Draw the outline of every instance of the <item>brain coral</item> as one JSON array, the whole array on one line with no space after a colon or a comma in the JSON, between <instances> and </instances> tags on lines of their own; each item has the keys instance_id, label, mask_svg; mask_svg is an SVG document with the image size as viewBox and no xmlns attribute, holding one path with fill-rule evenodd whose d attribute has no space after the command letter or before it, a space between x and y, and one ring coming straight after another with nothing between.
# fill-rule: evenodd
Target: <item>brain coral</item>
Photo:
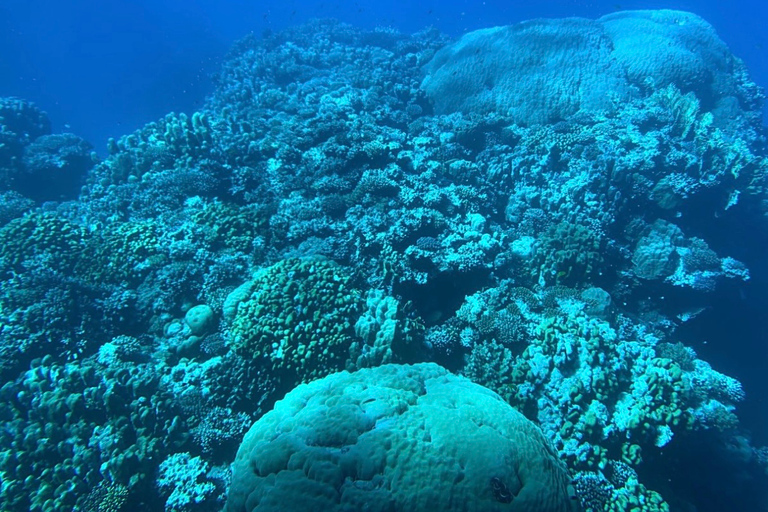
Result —
<instances>
[{"instance_id":1,"label":"brain coral","mask_svg":"<svg viewBox=\"0 0 768 512\"><path fill-rule=\"evenodd\" d=\"M389 365L356 371L336 373L296 388L250 428L237 454L226 511L230 512L253 511L449 511L558 512L576 510L569 477L539 429L493 392L430 362L411 366Z\"/></svg>"}]
</instances>

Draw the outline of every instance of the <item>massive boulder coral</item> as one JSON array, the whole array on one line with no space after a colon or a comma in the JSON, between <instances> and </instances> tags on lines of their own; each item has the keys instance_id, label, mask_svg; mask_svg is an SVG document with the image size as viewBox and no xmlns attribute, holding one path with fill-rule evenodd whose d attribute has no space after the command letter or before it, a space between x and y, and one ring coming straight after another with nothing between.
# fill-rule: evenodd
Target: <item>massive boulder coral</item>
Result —
<instances>
[{"instance_id":1,"label":"massive boulder coral","mask_svg":"<svg viewBox=\"0 0 768 512\"><path fill-rule=\"evenodd\" d=\"M93 166L97 159L92 147L89 143L80 137L71 133L42 135L25 148L22 160L24 169L15 177L13 189L40 203L47 201L58 201L75 199L78 195L85 175Z\"/></svg>"},{"instance_id":2,"label":"massive boulder coral","mask_svg":"<svg viewBox=\"0 0 768 512\"><path fill-rule=\"evenodd\" d=\"M344 369L349 370L407 359L420 330L420 324L404 315L404 309L397 300L379 290L372 290L365 298L362 290L355 285L353 276L349 269L324 258L288 258L258 271L253 279L237 288L228 296L223 305L225 321L229 322L229 346L238 354L266 368L286 386L308 381Z\"/></svg>"},{"instance_id":3,"label":"massive boulder coral","mask_svg":"<svg viewBox=\"0 0 768 512\"><path fill-rule=\"evenodd\" d=\"M46 113L31 103L21 99L9 97L0 97L0 191L11 190L39 204L48 201L58 201L76 198L79 192L81 181L97 160L90 144L80 137L71 133L51 134L51 123Z\"/></svg>"},{"instance_id":4,"label":"massive boulder coral","mask_svg":"<svg viewBox=\"0 0 768 512\"><path fill-rule=\"evenodd\" d=\"M731 113L753 109L752 95L739 78L743 63L732 55L707 22L692 13L668 10L652 11L626 11L605 16L596 20L577 18L531 20L514 25L477 30L440 50L426 66L422 88L433 102L437 113L495 113L509 117L521 125L558 122L581 110L612 111L620 103L673 84L683 92L693 91L706 108L713 110L720 121L726 121Z\"/></svg>"},{"instance_id":5,"label":"massive boulder coral","mask_svg":"<svg viewBox=\"0 0 768 512\"><path fill-rule=\"evenodd\" d=\"M47 114L31 103L21 99L10 97L0 97L0 189L4 190L11 189L13 181L23 170L22 158L25 148L37 138L51 133L51 124Z\"/></svg>"},{"instance_id":6,"label":"massive boulder coral","mask_svg":"<svg viewBox=\"0 0 768 512\"><path fill-rule=\"evenodd\" d=\"M91 357L74 364L60 364L47 357L35 361L27 372L0 387L0 462L0 502L3 510L53 511L72 510L121 510L117 507L105 509L105 503L123 503L128 488L140 495L150 496L153 475L159 459L184 443L187 437L184 417L179 414L177 401L169 392L158 389L158 373L165 371L153 363L125 364L129 340L114 340L116 351L112 357ZM139 353L147 347L137 346Z\"/></svg>"},{"instance_id":7,"label":"massive boulder coral","mask_svg":"<svg viewBox=\"0 0 768 512\"><path fill-rule=\"evenodd\" d=\"M314 259L285 259L259 272L255 278L232 294L225 304L225 316L229 316L232 309L236 309L231 328L230 344L235 351L260 361L287 380L297 383L324 375L344 368L344 362L348 357L354 334L354 324L362 311L364 303L359 291L352 284L350 275L345 269L328 260Z\"/></svg>"},{"instance_id":8,"label":"massive boulder coral","mask_svg":"<svg viewBox=\"0 0 768 512\"><path fill-rule=\"evenodd\" d=\"M454 511L563 512L576 510L569 477L539 429L490 390L453 375L437 365L430 363L410 366L386 365L353 373L341 372L296 388L250 429L237 453L226 511L230 512L301 511Z\"/></svg>"}]
</instances>

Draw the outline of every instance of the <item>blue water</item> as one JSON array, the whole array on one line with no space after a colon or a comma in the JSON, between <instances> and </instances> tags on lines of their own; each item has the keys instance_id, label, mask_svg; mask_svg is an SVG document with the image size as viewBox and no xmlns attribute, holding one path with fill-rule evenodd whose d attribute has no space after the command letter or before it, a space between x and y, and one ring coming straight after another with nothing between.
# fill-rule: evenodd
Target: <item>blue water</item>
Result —
<instances>
[{"instance_id":1,"label":"blue water","mask_svg":"<svg viewBox=\"0 0 768 512\"><path fill-rule=\"evenodd\" d=\"M108 137L117 137L171 111L193 112L212 90L211 79L231 43L247 34L280 29L318 17L332 17L366 29L385 24L408 34L432 25L453 37L483 27L513 23L533 18L577 16L593 18L621 9L670 8L693 11L709 21L735 54L746 62L756 83L768 87L767 45L768 31L764 22L768 9L762 1L750 0L733 5L721 2L679 1L567 1L399 2L357 1L281 2L215 1L177 2L168 0L127 2L81 1L64 4L40 1L6 0L0 6L0 89L6 94L22 96L43 106L59 130L67 126L96 145L101 153Z\"/></svg>"},{"instance_id":2,"label":"blue water","mask_svg":"<svg viewBox=\"0 0 768 512\"><path fill-rule=\"evenodd\" d=\"M768 114L764 88L768 87L768 7L764 2L468 1L462 2L300 1L3 1L0 5L0 511L167 512L452 511L609 512L768 512Z\"/></svg>"}]
</instances>

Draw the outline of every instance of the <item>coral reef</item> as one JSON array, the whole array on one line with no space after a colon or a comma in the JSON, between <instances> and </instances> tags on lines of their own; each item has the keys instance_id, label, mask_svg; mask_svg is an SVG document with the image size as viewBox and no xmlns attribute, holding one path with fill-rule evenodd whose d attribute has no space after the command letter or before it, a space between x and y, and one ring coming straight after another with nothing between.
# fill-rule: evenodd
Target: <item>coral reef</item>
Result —
<instances>
[{"instance_id":1,"label":"coral reef","mask_svg":"<svg viewBox=\"0 0 768 512\"><path fill-rule=\"evenodd\" d=\"M251 427L238 451L226 508L227 512L282 510L291 511L360 509L401 511L462 510L466 509L563 512L576 510L568 475L539 429L495 394L463 378L454 376L435 364L385 365L352 373L337 373L296 388Z\"/></svg>"},{"instance_id":2,"label":"coral reef","mask_svg":"<svg viewBox=\"0 0 768 512\"><path fill-rule=\"evenodd\" d=\"M376 408L397 394L453 402L468 412L450 436L441 430L450 415L422 416L424 428L395 438L405 454L429 433L444 446L483 452L465 438L489 420L462 392L527 426L557 468L568 467L581 508L597 511L766 510L766 450L752 445L737 413L751 389L723 371L685 330L764 275L764 253L740 239L746 230L766 230L768 155L761 115L763 94L707 23L689 12L644 11L614 14L595 20L536 21L471 33L454 42L433 29L407 36L388 29L361 30L328 19L236 42L217 77L215 91L197 113L169 115L109 143L109 155L95 161L89 147L74 135L52 133L46 114L18 98L0 98L0 499L7 510L219 510L230 484L229 469L244 433L314 399L318 408L304 411L308 429L265 449L279 451L295 441L338 462L344 456L344 439L323 451L307 437L325 424L321 406L340 410L336 424L375 436L391 435L411 404L389 415ZM351 491L350 501L373 495L406 503L361 463L357 485L317 458L301 478L319 485L311 497L322 502L324 477ZM499 472L472 479L451 467L445 473L494 510L514 503L518 481ZM245 477L243 447L231 494L241 501L256 477ZM436 362L462 378L431 365L382 370L386 382L361 383L385 364ZM22 186L24 176L57 180L54 193ZM419 472L412 467L397 480L416 492ZM320 396L347 383L337 397L359 405L345 407ZM530 67L546 53L564 66ZM563 497L559 476L551 500ZM558 77L559 88L539 87ZM422 471L439 471L436 459Z\"/></svg>"}]
</instances>

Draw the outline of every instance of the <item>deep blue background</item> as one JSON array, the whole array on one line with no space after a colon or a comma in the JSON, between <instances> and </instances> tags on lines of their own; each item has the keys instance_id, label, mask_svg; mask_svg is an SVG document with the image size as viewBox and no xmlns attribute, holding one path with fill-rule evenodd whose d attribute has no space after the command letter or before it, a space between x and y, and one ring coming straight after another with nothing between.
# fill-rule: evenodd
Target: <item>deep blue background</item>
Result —
<instances>
[{"instance_id":1,"label":"deep blue background","mask_svg":"<svg viewBox=\"0 0 768 512\"><path fill-rule=\"evenodd\" d=\"M190 112L200 106L211 89L210 78L231 43L251 31L277 30L315 17L334 17L361 27L388 25L409 33L431 25L454 36L482 27L512 23L536 17L584 16L593 18L621 9L673 8L693 11L712 23L734 53L744 59L757 83L768 87L768 22L768 2L753 0L726 3L721 0L696 1L510 0L421 1L343 0L101 0L0 0L0 96L14 95L32 100L49 113L56 131L71 131L90 140L103 155L107 138L123 135L171 111ZM768 442L768 327L768 274L758 269L749 288L739 296L723 296L716 313L680 332L717 369L739 378L745 383L751 402L741 411L763 442ZM765 233L749 232L737 239L753 246L744 252L763 254L768 250Z\"/></svg>"},{"instance_id":2,"label":"deep blue background","mask_svg":"<svg viewBox=\"0 0 768 512\"><path fill-rule=\"evenodd\" d=\"M596 17L620 9L675 8L693 11L711 22L734 52L746 61L757 83L768 87L766 57L768 8L766 2L673 1L537 0L394 1L368 0L268 0L86 0L63 2L56 0L0 0L0 95L13 95L32 100L49 113L57 130L70 130L90 140L102 154L107 137L125 134L171 111L191 111L201 104L211 87L209 77L232 42L251 31L260 34L265 28L275 30L316 17L334 17L361 27L388 25L410 33L431 25L454 36L477 28L511 23L537 17L587 16Z\"/></svg>"}]
</instances>

